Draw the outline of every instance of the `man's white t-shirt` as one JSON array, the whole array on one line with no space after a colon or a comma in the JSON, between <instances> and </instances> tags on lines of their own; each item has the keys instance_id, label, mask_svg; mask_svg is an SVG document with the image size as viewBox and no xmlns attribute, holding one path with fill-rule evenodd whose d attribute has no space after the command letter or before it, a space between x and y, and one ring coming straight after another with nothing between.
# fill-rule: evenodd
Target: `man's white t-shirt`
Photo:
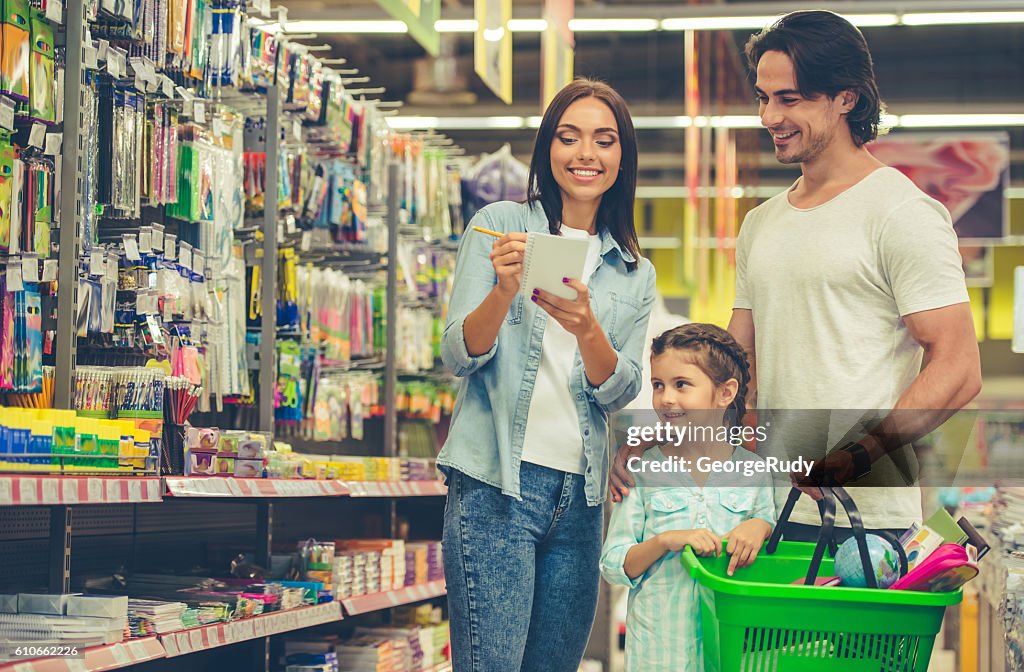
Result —
<instances>
[{"instance_id":1,"label":"man's white t-shirt","mask_svg":"<svg viewBox=\"0 0 1024 672\"><path fill-rule=\"evenodd\" d=\"M763 409L890 409L920 371L924 351L911 336L902 318L906 315L969 301L957 241L948 211L895 169L884 166L822 205L805 209L792 206L786 191L748 213L737 240L737 282L735 308L753 311L757 373L757 407ZM901 528L921 519L920 493L915 487L894 488L851 488L851 494L863 514L866 528ZM850 429L849 414L834 413L828 429L830 448ZM821 522L816 509L804 497L790 520L813 524ZM887 456L872 466L872 474L891 472L897 466Z\"/></svg>"},{"instance_id":2,"label":"man's white t-shirt","mask_svg":"<svg viewBox=\"0 0 1024 672\"><path fill-rule=\"evenodd\" d=\"M586 462L577 409L569 387L569 378L578 346L575 336L566 331L557 321L548 316L543 337L541 358L532 394L521 457L523 461L570 473L585 474ZM561 236L589 240L582 281L586 283L596 268L601 246L600 235L590 235L585 231L561 226Z\"/></svg>"}]
</instances>

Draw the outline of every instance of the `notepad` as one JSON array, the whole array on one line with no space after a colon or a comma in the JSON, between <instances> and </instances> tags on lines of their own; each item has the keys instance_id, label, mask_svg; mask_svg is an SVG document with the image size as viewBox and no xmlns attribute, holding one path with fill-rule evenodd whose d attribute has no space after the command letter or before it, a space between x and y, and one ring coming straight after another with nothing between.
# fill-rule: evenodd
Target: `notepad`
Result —
<instances>
[{"instance_id":1,"label":"notepad","mask_svg":"<svg viewBox=\"0 0 1024 672\"><path fill-rule=\"evenodd\" d=\"M577 298L577 292L563 283L563 278L581 279L583 275L589 243L586 238L581 239L530 232L527 237L520 291L527 296L532 295L533 289L538 288L565 299L573 300Z\"/></svg>"}]
</instances>

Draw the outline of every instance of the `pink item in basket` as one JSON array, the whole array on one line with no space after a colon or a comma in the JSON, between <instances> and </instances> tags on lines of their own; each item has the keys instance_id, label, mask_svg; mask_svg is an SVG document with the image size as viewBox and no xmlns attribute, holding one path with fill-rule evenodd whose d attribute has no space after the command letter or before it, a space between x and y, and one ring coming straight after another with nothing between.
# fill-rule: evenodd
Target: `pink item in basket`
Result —
<instances>
[{"instance_id":1,"label":"pink item in basket","mask_svg":"<svg viewBox=\"0 0 1024 672\"><path fill-rule=\"evenodd\" d=\"M891 590L907 590L929 592L949 592L957 589L975 577L979 571L976 561L963 546L955 544L943 544L907 574L891 586Z\"/></svg>"}]
</instances>

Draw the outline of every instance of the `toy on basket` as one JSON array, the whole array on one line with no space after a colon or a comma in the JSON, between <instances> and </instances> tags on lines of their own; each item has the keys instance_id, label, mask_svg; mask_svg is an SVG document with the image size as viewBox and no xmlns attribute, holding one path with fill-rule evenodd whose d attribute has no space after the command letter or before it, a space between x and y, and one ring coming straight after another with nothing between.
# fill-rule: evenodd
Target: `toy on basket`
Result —
<instances>
[{"instance_id":1,"label":"toy on basket","mask_svg":"<svg viewBox=\"0 0 1024 672\"><path fill-rule=\"evenodd\" d=\"M687 547L681 560L700 588L704 667L707 672L782 672L803 671L856 672L881 669L903 672L925 672L946 607L961 602L961 591L931 593L877 588L818 587L819 575L834 578L836 545L833 538L837 497L847 511L868 586L877 586L861 517L850 496L841 488L822 487L822 526L817 543L782 542L782 532L801 491L793 489L766 549L752 565L727 577L728 556L699 558ZM906 559L901 545L893 546L900 558L900 569L905 571ZM795 580L808 585L792 585Z\"/></svg>"}]
</instances>

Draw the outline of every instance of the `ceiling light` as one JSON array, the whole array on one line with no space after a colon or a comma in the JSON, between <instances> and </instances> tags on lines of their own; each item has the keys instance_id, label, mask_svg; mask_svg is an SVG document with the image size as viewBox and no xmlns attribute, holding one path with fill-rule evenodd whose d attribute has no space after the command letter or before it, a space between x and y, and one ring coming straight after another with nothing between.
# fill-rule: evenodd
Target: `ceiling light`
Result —
<instances>
[{"instance_id":1,"label":"ceiling light","mask_svg":"<svg viewBox=\"0 0 1024 672\"><path fill-rule=\"evenodd\" d=\"M662 129L685 128L691 126L691 119L686 116L679 115L677 116L636 116L632 117L634 128L639 129Z\"/></svg>"},{"instance_id":2,"label":"ceiling light","mask_svg":"<svg viewBox=\"0 0 1024 672\"><path fill-rule=\"evenodd\" d=\"M530 116L526 118L526 127L532 129L539 128L541 124L543 117L539 116Z\"/></svg>"},{"instance_id":3,"label":"ceiling light","mask_svg":"<svg viewBox=\"0 0 1024 672\"><path fill-rule=\"evenodd\" d=\"M508 24L509 30L513 32L543 32L547 27L547 21L544 19L509 19Z\"/></svg>"},{"instance_id":4,"label":"ceiling light","mask_svg":"<svg viewBox=\"0 0 1024 672\"><path fill-rule=\"evenodd\" d=\"M505 36L506 32L504 27L497 27L499 28L484 29L483 34L484 40L488 42L500 42Z\"/></svg>"},{"instance_id":5,"label":"ceiling light","mask_svg":"<svg viewBox=\"0 0 1024 672\"><path fill-rule=\"evenodd\" d=\"M445 19L441 19L434 22L435 29L439 32L461 33L462 32L475 32L478 28L478 22L473 19L457 20Z\"/></svg>"},{"instance_id":6,"label":"ceiling light","mask_svg":"<svg viewBox=\"0 0 1024 672\"><path fill-rule=\"evenodd\" d=\"M762 124L759 116L753 115L724 115L711 117L711 121L710 126L718 128L729 128L733 129L748 128L761 128Z\"/></svg>"},{"instance_id":7,"label":"ceiling light","mask_svg":"<svg viewBox=\"0 0 1024 672\"><path fill-rule=\"evenodd\" d=\"M902 24L910 26L929 25L956 25L1006 23L1019 23L1024 22L1024 11L1002 12L977 12L966 11L962 12L922 13L904 13L901 18Z\"/></svg>"},{"instance_id":8,"label":"ceiling light","mask_svg":"<svg viewBox=\"0 0 1024 672\"><path fill-rule=\"evenodd\" d=\"M605 18L583 19L577 18L569 21L569 29L576 32L597 32L601 31L616 32L636 32L657 30L660 22L656 19L621 19Z\"/></svg>"},{"instance_id":9,"label":"ceiling light","mask_svg":"<svg viewBox=\"0 0 1024 672\"><path fill-rule=\"evenodd\" d=\"M317 20L293 21L286 24L287 32L327 34L364 34L375 33L379 34L396 33L408 33L407 25L402 21L385 20L373 21L318 20Z\"/></svg>"},{"instance_id":10,"label":"ceiling light","mask_svg":"<svg viewBox=\"0 0 1024 672\"><path fill-rule=\"evenodd\" d=\"M909 115L900 115L898 126L905 128L941 128L964 127L989 127L1024 126L1024 114L911 114Z\"/></svg>"},{"instance_id":11,"label":"ceiling light","mask_svg":"<svg viewBox=\"0 0 1024 672\"><path fill-rule=\"evenodd\" d=\"M769 25L779 17L769 16L739 16L735 17L710 17L670 18L660 21L660 29L668 31L751 29L760 29Z\"/></svg>"}]
</instances>

